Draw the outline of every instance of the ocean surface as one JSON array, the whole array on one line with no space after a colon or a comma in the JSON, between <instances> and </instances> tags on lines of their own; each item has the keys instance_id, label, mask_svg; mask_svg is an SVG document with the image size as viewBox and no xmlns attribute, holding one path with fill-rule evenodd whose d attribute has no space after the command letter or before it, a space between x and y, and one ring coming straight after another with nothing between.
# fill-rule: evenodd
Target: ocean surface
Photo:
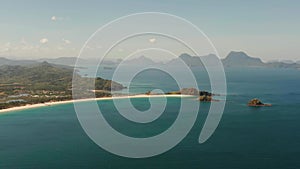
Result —
<instances>
[{"instance_id":1,"label":"ocean surface","mask_svg":"<svg viewBox=\"0 0 300 169\"><path fill-rule=\"evenodd\" d=\"M84 132L78 121L72 104L58 105L0 114L0 168L62 168L141 169L159 168L182 169L198 168L211 169L219 168L238 169L283 168L287 169L300 168L300 71L288 69L273 69L255 68L243 69L227 68L226 72L228 93L225 110L218 128L209 140L202 144L198 144L198 138L211 103L201 103L198 116L195 124L187 136L173 149L155 157L140 159L132 159L114 155L97 146ZM147 137L159 134L171 126L177 116L181 98L168 98L167 107L162 116L154 122L143 125L130 122L121 116L114 107L112 100L99 101L98 103L105 117L116 130L127 135L137 137ZM167 74L156 70L150 70L137 75L130 85L125 81L121 82L129 87L131 93L140 93L159 88L165 91L177 90L176 81ZM202 69L192 68L200 89L210 90L210 86L206 72ZM264 102L273 104L273 106L256 108L246 106L247 102L254 97L260 98ZM133 105L140 110L147 110L150 106L147 98L137 98L131 100ZM108 79L112 70L104 70L98 74ZM89 74L88 70L83 70L82 73Z\"/></svg>"}]
</instances>

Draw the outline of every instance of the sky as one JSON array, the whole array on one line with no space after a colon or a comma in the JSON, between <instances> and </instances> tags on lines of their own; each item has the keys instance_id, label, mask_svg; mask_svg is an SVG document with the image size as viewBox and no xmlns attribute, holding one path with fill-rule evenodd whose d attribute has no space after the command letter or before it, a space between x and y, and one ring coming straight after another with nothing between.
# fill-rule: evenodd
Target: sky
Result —
<instances>
[{"instance_id":1,"label":"sky","mask_svg":"<svg viewBox=\"0 0 300 169\"><path fill-rule=\"evenodd\" d=\"M300 44L300 1L268 0L238 1L231 0L225 1L209 1L193 0L189 1L167 0L150 0L152 1L138 0L106 1L101 0L95 1L88 1L54 0L50 1L28 0L1 0L0 11L0 56L10 58L26 59L45 58L68 57L74 57L78 56L80 49L90 36L100 27L111 21L120 17L134 13L143 12L158 12L169 13L186 19L194 24L204 32L213 43L221 57L225 57L230 51L243 51L252 56L261 58L266 61L275 60L300 60L299 48ZM156 39L154 40L150 38L148 42L153 43ZM124 51L120 49L119 52Z\"/></svg>"}]
</instances>

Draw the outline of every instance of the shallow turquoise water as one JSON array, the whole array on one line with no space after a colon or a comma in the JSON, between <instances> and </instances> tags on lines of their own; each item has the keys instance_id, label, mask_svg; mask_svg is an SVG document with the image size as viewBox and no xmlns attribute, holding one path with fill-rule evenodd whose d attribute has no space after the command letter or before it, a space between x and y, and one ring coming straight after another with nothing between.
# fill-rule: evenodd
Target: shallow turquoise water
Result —
<instances>
[{"instance_id":1,"label":"shallow turquoise water","mask_svg":"<svg viewBox=\"0 0 300 169\"><path fill-rule=\"evenodd\" d=\"M210 104L202 103L196 123L186 138L174 148L163 154L151 158L141 159L132 159L116 156L105 151L92 142L83 131L78 121L72 104L59 105L4 114L0 115L0 168L127 168L131 169L136 168L231 168L300 168L300 87L300 72L295 70L251 69L239 71L230 68L227 72L228 88L228 98L223 117L216 131L210 139L203 144L198 144L198 138ZM111 101L103 101L99 104L105 116L116 130L131 136L142 137L155 135L163 131L171 125L175 119L178 112L179 98L169 98L166 112L155 122L144 126L131 123L119 115L113 107ZM165 90L176 89L176 86L166 86L166 81L162 82L156 80L150 81L145 74L135 79L131 91L146 91L152 88L165 88ZM247 101L254 97L260 98L265 102L273 103L273 107L252 108L246 106ZM132 99L133 104L140 110L146 110L149 106L147 99ZM199 77L200 88L209 89L209 83L205 81L205 72L194 70L195 74ZM147 82L153 85L143 88L134 87ZM151 76L157 77L162 76L167 79L167 75L152 72Z\"/></svg>"}]
</instances>

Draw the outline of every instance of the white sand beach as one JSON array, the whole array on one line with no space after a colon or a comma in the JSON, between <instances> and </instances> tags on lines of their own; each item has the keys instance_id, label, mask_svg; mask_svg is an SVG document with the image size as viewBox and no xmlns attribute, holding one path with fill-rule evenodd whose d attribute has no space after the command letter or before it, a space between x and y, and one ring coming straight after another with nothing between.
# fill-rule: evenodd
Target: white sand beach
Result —
<instances>
[{"instance_id":1,"label":"white sand beach","mask_svg":"<svg viewBox=\"0 0 300 169\"><path fill-rule=\"evenodd\" d=\"M135 98L141 98L160 97L195 97L192 95L182 95L178 94L170 95L152 95L140 94L136 94L138 95L120 96L107 97L99 98L91 98L74 100L60 101L50 102L34 104L22 106L14 107L0 110L0 114L3 113L12 112L22 110L35 108L44 107L61 104L65 104L77 102L91 101L108 100L116 99Z\"/></svg>"}]
</instances>

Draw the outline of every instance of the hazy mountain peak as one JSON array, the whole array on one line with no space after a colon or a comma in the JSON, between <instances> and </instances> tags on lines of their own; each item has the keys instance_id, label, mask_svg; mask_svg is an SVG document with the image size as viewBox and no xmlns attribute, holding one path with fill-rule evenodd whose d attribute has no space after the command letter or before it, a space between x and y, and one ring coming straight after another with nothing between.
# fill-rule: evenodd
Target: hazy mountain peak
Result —
<instances>
[{"instance_id":1,"label":"hazy mountain peak","mask_svg":"<svg viewBox=\"0 0 300 169\"><path fill-rule=\"evenodd\" d=\"M0 57L1 62L3 60L7 61L10 60L4 57Z\"/></svg>"},{"instance_id":2,"label":"hazy mountain peak","mask_svg":"<svg viewBox=\"0 0 300 169\"><path fill-rule=\"evenodd\" d=\"M182 53L179 57L180 58L192 57L192 56L186 53Z\"/></svg>"},{"instance_id":3,"label":"hazy mountain peak","mask_svg":"<svg viewBox=\"0 0 300 169\"><path fill-rule=\"evenodd\" d=\"M241 52L231 51L227 56L224 60L223 58L223 64L226 66L255 66L263 66L264 64L260 58L256 58L248 56L245 52Z\"/></svg>"},{"instance_id":4,"label":"hazy mountain peak","mask_svg":"<svg viewBox=\"0 0 300 169\"><path fill-rule=\"evenodd\" d=\"M38 66L51 67L52 67L52 65L46 61L42 61L44 62L37 64Z\"/></svg>"},{"instance_id":5,"label":"hazy mountain peak","mask_svg":"<svg viewBox=\"0 0 300 169\"><path fill-rule=\"evenodd\" d=\"M252 58L245 53L246 52L240 51L231 51L227 56L227 58Z\"/></svg>"},{"instance_id":6,"label":"hazy mountain peak","mask_svg":"<svg viewBox=\"0 0 300 169\"><path fill-rule=\"evenodd\" d=\"M153 60L143 55L140 56L132 59L131 59L124 61L126 64L141 65L149 65L156 64Z\"/></svg>"}]
</instances>

